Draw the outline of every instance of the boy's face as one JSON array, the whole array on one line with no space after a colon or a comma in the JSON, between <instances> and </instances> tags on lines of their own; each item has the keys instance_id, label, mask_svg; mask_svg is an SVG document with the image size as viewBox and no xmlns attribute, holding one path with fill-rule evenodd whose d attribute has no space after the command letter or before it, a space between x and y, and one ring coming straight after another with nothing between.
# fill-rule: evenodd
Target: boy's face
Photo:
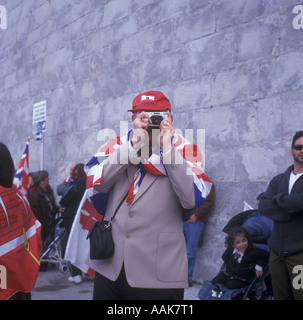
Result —
<instances>
[{"instance_id":1,"label":"boy's face","mask_svg":"<svg viewBox=\"0 0 303 320\"><path fill-rule=\"evenodd\" d=\"M243 252L247 249L248 243L248 241L246 237L242 234L238 235L236 235L234 239L233 246L236 249Z\"/></svg>"}]
</instances>

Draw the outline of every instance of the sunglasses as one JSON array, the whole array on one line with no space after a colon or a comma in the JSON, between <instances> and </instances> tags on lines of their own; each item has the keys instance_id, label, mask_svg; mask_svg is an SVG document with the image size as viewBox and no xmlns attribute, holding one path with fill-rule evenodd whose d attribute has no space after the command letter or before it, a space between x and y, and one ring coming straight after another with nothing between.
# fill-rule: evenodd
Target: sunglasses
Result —
<instances>
[{"instance_id":1,"label":"sunglasses","mask_svg":"<svg viewBox=\"0 0 303 320\"><path fill-rule=\"evenodd\" d=\"M293 149L298 150L302 150L303 149L303 145L293 145Z\"/></svg>"}]
</instances>

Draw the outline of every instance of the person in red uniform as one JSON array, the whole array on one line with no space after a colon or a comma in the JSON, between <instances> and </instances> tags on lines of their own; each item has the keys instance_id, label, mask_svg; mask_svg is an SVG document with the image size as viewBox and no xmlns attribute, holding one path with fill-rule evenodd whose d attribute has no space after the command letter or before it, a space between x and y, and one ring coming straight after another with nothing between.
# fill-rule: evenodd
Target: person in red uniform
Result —
<instances>
[{"instance_id":1,"label":"person in red uniform","mask_svg":"<svg viewBox=\"0 0 303 320\"><path fill-rule=\"evenodd\" d=\"M30 293L35 285L38 274L40 262L39 262L42 249L41 240L41 225L35 217L26 199L13 185L13 180L15 171L13 161L10 152L6 146L0 142L0 264L1 268L0 287L0 300L15 299L27 300L31 298Z\"/></svg>"}]
</instances>

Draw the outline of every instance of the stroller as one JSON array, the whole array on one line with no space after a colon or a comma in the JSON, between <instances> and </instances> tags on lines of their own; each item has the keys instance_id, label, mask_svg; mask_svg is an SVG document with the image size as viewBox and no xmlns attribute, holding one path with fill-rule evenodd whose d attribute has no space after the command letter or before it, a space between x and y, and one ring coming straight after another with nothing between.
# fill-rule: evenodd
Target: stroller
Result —
<instances>
[{"instance_id":1,"label":"stroller","mask_svg":"<svg viewBox=\"0 0 303 320\"><path fill-rule=\"evenodd\" d=\"M225 286L221 284L217 284L213 285L211 280L204 283L198 294L199 300L268 300L272 295L272 291L270 275L268 269L268 263L263 271L264 273L263 277L260 279L255 276L251 283L249 283L246 287L237 289L229 289ZM256 210L247 210L240 213L231 218L222 231L227 234L235 227L240 226L244 227L250 234L253 241L253 245L269 252L267 241L272 232L273 226L272 220L262 215ZM224 265L220 268L222 269Z\"/></svg>"},{"instance_id":2,"label":"stroller","mask_svg":"<svg viewBox=\"0 0 303 320\"><path fill-rule=\"evenodd\" d=\"M67 235L64 228L61 227L62 223L62 219L57 219L54 224L52 224L51 229L46 240L44 241L43 246L44 250L43 251L40 259L41 265L46 265L48 269L53 270L60 269L58 270L66 274L70 269L70 265L69 261L64 260L64 252L63 248L66 243L67 239Z\"/></svg>"}]
</instances>

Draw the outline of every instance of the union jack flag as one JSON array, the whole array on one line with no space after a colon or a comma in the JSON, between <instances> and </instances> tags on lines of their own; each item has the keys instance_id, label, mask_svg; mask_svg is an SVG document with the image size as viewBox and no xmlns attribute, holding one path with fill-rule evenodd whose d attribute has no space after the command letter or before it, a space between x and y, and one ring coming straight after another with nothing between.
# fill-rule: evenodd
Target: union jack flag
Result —
<instances>
[{"instance_id":1,"label":"union jack flag","mask_svg":"<svg viewBox=\"0 0 303 320\"><path fill-rule=\"evenodd\" d=\"M87 173L87 189L89 197L98 212L103 215L105 214L107 201L110 193L102 193L94 190L94 186L100 184L102 179L102 175L103 161L116 150L129 141L131 131L125 136L112 139L104 146L102 146L99 150L86 165ZM192 144L180 135L175 135L172 143L190 167L193 179L195 200L195 208L198 208L203 203L210 192L213 183L205 173L202 166L202 155L196 144ZM167 174L164 165L161 163L159 155L153 153L144 163L135 174L133 182L126 200L128 202L132 202L139 188L145 173L147 172L151 174L166 176ZM190 210L183 210L183 217L185 221L188 218L194 208Z\"/></svg>"},{"instance_id":2,"label":"union jack flag","mask_svg":"<svg viewBox=\"0 0 303 320\"><path fill-rule=\"evenodd\" d=\"M13 184L19 190L22 195L28 198L29 192L29 147L30 137L28 137L28 138L25 149L21 157L21 159L17 170L15 176Z\"/></svg>"}]
</instances>

